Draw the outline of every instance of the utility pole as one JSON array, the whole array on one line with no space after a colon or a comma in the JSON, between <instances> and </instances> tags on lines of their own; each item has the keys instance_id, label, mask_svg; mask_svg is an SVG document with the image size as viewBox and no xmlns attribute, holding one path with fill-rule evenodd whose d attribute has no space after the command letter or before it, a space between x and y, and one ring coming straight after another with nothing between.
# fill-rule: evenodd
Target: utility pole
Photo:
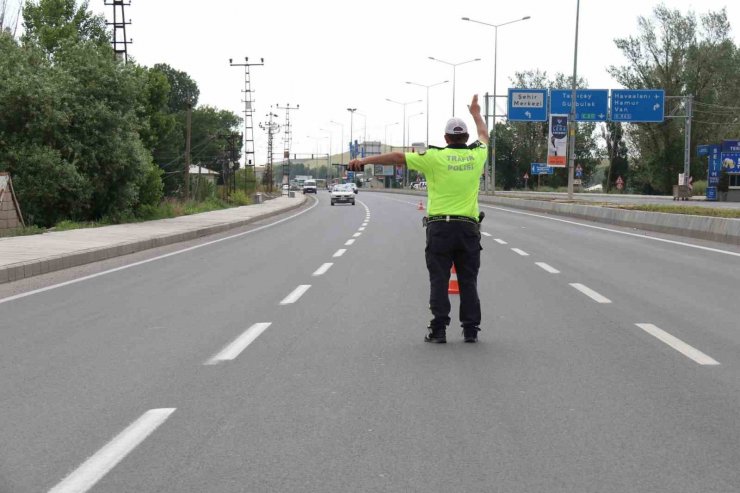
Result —
<instances>
[{"instance_id":1,"label":"utility pole","mask_svg":"<svg viewBox=\"0 0 740 493\"><path fill-rule=\"evenodd\" d=\"M693 95L688 95L686 96L666 96L665 100L679 100L683 103L684 115L674 115L679 111L680 106L673 110L672 114L664 117L667 119L680 118L684 118L685 130L684 167L684 180L683 185L688 185L690 176L691 140L691 133L693 113Z\"/></svg>"},{"instance_id":2,"label":"utility pole","mask_svg":"<svg viewBox=\"0 0 740 493\"><path fill-rule=\"evenodd\" d=\"M693 95L690 95L685 98L686 113L685 124L685 138L684 161L684 181L683 185L688 185L690 176L690 167L691 145L691 128L693 112L692 105L693 107Z\"/></svg>"},{"instance_id":3,"label":"utility pole","mask_svg":"<svg viewBox=\"0 0 740 493\"><path fill-rule=\"evenodd\" d=\"M284 108L276 104L276 109L284 109L286 112L286 116L284 128L284 140L283 138L284 145L283 160L281 184L289 184L290 178L290 152L292 141L292 135L290 119L290 110L297 110L301 107L299 104L292 108L289 102Z\"/></svg>"},{"instance_id":4,"label":"utility pole","mask_svg":"<svg viewBox=\"0 0 740 493\"><path fill-rule=\"evenodd\" d=\"M113 26L113 33L112 44L115 56L127 63L127 45L133 43L132 39L126 40L126 26L131 24L130 18L127 22L125 16L125 7L131 5L130 0L105 0L105 6L113 6L113 22L106 22L106 25ZM120 21L119 19L120 12Z\"/></svg>"},{"instance_id":5,"label":"utility pole","mask_svg":"<svg viewBox=\"0 0 740 493\"><path fill-rule=\"evenodd\" d=\"M267 132L268 136L268 151L267 162L263 179L263 181L267 188L267 191L272 192L273 190L273 142L274 134L279 132L281 126L272 120L279 116L271 111L267 114L268 120L266 123L259 123L260 128Z\"/></svg>"},{"instance_id":6,"label":"utility pole","mask_svg":"<svg viewBox=\"0 0 740 493\"><path fill-rule=\"evenodd\" d=\"M192 110L192 100L188 98L187 112L186 117L186 142L185 159L184 182L184 194L186 199L190 198L189 181L189 173L191 162L191 132Z\"/></svg>"},{"instance_id":7,"label":"utility pole","mask_svg":"<svg viewBox=\"0 0 740 493\"><path fill-rule=\"evenodd\" d=\"M244 95L242 101L245 105L244 110L244 130L243 134L244 144L244 159L245 177L244 184L245 194L248 190L248 171L250 166L252 169L252 179L254 180L256 176L255 171L255 155L254 134L253 111L253 105L252 94L250 70L250 66L260 66L264 65L264 58L260 58L260 63L250 63L248 57L244 57L244 63L233 63L233 59L229 59L230 66L235 66L244 67L244 88L242 92Z\"/></svg>"},{"instance_id":8,"label":"utility pole","mask_svg":"<svg viewBox=\"0 0 740 493\"><path fill-rule=\"evenodd\" d=\"M237 133L231 133L218 135L226 141L226 146L224 150L224 160L225 166L222 170L224 174L224 191L228 190L232 192L236 192L236 177L235 172L238 167L239 156L237 149L237 140L243 137Z\"/></svg>"},{"instance_id":9,"label":"utility pole","mask_svg":"<svg viewBox=\"0 0 740 493\"><path fill-rule=\"evenodd\" d=\"M575 158L577 125L576 117L577 113L577 65L578 43L579 14L580 12L580 0L577 0L574 58L573 73L571 96L571 105L569 115L569 121L568 130L569 134L568 165L568 182L567 191L569 200L573 199Z\"/></svg>"}]
</instances>

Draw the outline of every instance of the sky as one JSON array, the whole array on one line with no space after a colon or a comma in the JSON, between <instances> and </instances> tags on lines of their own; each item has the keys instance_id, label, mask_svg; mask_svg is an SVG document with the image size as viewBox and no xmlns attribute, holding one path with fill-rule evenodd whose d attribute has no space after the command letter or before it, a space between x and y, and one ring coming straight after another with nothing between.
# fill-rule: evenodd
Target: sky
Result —
<instances>
[{"instance_id":1,"label":"sky","mask_svg":"<svg viewBox=\"0 0 740 493\"><path fill-rule=\"evenodd\" d=\"M264 57L264 65L250 68L254 100L255 152L258 165L267 159L267 135L257 125L266 122L269 111L276 112L282 125L286 113L275 106L301 106L291 113L292 154L325 153L339 154L342 140L349 143L351 126L354 139L390 141L394 146L402 146L404 106L385 101L422 101L406 105L409 142L425 142L429 125L429 144L443 145L444 122L453 115L453 67L428 58L432 56L455 64L478 58L482 60L458 66L455 71L454 112L474 128L467 106L474 94L494 93L494 28L460 20L465 17L496 25L531 15L531 19L499 27L496 67L496 93L505 95L515 72L539 69L553 77L557 72L573 75L576 0L465 1L423 0L357 2L280 0L265 1L215 0L204 2L174 0L133 1L125 13L132 21L127 34L133 41L128 53L144 66L166 63L189 74L200 85L200 103L243 114L244 68L229 67L229 60L255 62ZM586 79L591 89L621 88L606 71L609 65L621 66L626 62L613 40L637 34L637 16L650 17L657 0L584 0L580 2L578 76ZM699 14L726 8L736 44L740 44L740 2L725 0L664 0L666 7ZM106 7L103 0L90 0L90 9L112 19L112 7ZM426 89L405 82L429 85L446 80L450 82L429 89L429 112L427 108ZM277 160L283 148L283 132L275 137ZM505 100L500 98L498 114L505 111ZM346 108L358 108L352 118Z\"/></svg>"}]
</instances>

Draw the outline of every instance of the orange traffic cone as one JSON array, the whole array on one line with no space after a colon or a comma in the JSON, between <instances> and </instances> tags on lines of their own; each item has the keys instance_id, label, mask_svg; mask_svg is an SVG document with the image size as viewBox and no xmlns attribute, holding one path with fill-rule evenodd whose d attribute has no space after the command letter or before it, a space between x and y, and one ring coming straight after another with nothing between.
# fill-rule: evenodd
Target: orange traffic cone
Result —
<instances>
[{"instance_id":1,"label":"orange traffic cone","mask_svg":"<svg viewBox=\"0 0 740 493\"><path fill-rule=\"evenodd\" d=\"M424 206L422 201L420 201L418 206L417 209L418 210L424 210Z\"/></svg>"},{"instance_id":2,"label":"orange traffic cone","mask_svg":"<svg viewBox=\"0 0 740 493\"><path fill-rule=\"evenodd\" d=\"M451 271L451 275L448 288L448 294L460 294L458 281L456 271L454 264L453 263Z\"/></svg>"}]
</instances>

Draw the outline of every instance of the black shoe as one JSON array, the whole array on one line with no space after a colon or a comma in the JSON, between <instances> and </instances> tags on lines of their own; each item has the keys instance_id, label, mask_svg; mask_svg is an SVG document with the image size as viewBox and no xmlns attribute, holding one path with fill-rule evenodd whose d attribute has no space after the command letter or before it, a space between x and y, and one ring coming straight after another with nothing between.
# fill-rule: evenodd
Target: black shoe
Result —
<instances>
[{"instance_id":1,"label":"black shoe","mask_svg":"<svg viewBox=\"0 0 740 493\"><path fill-rule=\"evenodd\" d=\"M478 340L478 333L481 329L477 327L471 328L464 328L463 331L464 343L476 343Z\"/></svg>"},{"instance_id":2,"label":"black shoe","mask_svg":"<svg viewBox=\"0 0 740 493\"><path fill-rule=\"evenodd\" d=\"M434 330L429 327L429 333L425 337L423 341L431 343L446 343L446 333L444 329L438 329Z\"/></svg>"}]
</instances>

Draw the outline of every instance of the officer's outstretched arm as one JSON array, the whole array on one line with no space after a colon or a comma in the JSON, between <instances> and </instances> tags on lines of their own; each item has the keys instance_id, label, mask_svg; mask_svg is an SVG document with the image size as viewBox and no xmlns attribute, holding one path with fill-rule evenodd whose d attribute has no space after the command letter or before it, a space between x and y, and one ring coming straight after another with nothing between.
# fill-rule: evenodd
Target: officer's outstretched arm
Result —
<instances>
[{"instance_id":1,"label":"officer's outstretched arm","mask_svg":"<svg viewBox=\"0 0 740 493\"><path fill-rule=\"evenodd\" d=\"M406 165L406 159L404 153L400 152L392 152L358 159L354 159L349 162L349 170L355 171L359 171L363 169L365 165L369 164Z\"/></svg>"},{"instance_id":2,"label":"officer's outstretched arm","mask_svg":"<svg viewBox=\"0 0 740 493\"><path fill-rule=\"evenodd\" d=\"M475 94L470 105L468 107L476 125L476 128L479 141L484 144L488 144L489 140L488 130L486 124L481 115L481 110L480 106L478 102L478 96L479 95Z\"/></svg>"}]
</instances>

